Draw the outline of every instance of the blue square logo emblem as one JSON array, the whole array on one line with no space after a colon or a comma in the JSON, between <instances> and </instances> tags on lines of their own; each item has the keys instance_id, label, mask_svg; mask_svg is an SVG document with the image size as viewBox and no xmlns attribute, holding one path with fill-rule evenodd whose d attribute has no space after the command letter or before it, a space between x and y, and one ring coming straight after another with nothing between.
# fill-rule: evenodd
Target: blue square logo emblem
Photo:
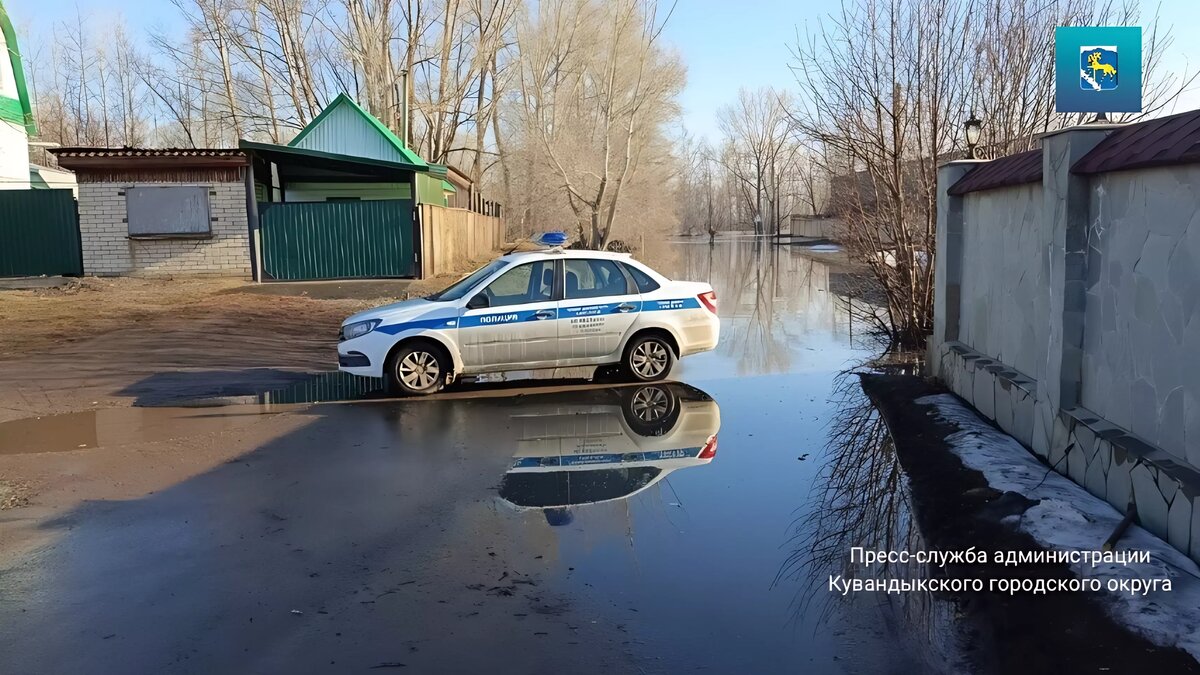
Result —
<instances>
[{"instance_id":1,"label":"blue square logo emblem","mask_svg":"<svg viewBox=\"0 0 1200 675\"><path fill-rule=\"evenodd\" d=\"M1074 26L1055 28L1055 111L1062 113L1105 113L1138 112L1142 110L1142 28L1125 26L1099 27Z\"/></svg>"}]
</instances>

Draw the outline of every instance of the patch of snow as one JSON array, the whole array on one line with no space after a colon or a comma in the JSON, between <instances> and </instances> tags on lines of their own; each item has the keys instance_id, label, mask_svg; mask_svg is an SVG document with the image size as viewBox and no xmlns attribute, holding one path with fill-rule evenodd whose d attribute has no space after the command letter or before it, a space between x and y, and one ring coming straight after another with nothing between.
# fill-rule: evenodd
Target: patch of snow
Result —
<instances>
[{"instance_id":1,"label":"patch of snow","mask_svg":"<svg viewBox=\"0 0 1200 675\"><path fill-rule=\"evenodd\" d=\"M942 394L920 398L915 402L932 407L939 419L961 429L946 438L951 450L969 468L980 471L994 489L1016 492L1039 503L1020 516L1013 516L1003 521L1032 536L1040 545L1053 550L1097 551L1123 518L1122 514L1078 485L1044 465L1014 439L991 426L952 395ZM1140 527L1132 524L1117 543L1116 550L1149 551L1150 562L1142 564L1093 564L1088 562L1071 566L1079 577L1095 578L1106 584L1109 579L1170 579L1173 588L1169 593L1158 590L1145 595L1105 591L1097 595L1112 617L1161 647L1178 647L1200 660L1200 567L1174 547Z\"/></svg>"},{"instance_id":2,"label":"patch of snow","mask_svg":"<svg viewBox=\"0 0 1200 675\"><path fill-rule=\"evenodd\" d=\"M808 251L819 253L830 253L837 252L841 250L839 246L830 244L820 244L806 247Z\"/></svg>"}]
</instances>

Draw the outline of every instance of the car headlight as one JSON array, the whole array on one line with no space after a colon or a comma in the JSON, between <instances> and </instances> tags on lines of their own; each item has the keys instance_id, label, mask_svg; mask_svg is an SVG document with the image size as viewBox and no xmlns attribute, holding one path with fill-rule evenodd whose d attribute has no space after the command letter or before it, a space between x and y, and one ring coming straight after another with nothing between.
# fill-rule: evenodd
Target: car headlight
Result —
<instances>
[{"instance_id":1,"label":"car headlight","mask_svg":"<svg viewBox=\"0 0 1200 675\"><path fill-rule=\"evenodd\" d=\"M380 325L381 319L371 319L373 320L361 321L346 325L342 327L342 335L344 340L353 339L368 334Z\"/></svg>"}]
</instances>

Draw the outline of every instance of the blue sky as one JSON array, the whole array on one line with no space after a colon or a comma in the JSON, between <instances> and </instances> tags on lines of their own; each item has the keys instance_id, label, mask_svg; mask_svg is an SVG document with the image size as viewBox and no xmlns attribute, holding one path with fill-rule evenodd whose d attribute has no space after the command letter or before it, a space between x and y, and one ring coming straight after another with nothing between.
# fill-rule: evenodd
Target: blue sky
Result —
<instances>
[{"instance_id":1,"label":"blue sky","mask_svg":"<svg viewBox=\"0 0 1200 675\"><path fill-rule=\"evenodd\" d=\"M688 84L682 98L685 127L691 132L712 137L716 136L716 110L734 98L739 87L773 86L790 89L796 83L788 65L792 58L788 47L796 42L797 29L802 33L840 5L836 0L680 0L664 35L681 54L688 68ZM168 0L3 0L19 31L27 28L45 36L53 22L74 18L76 6L89 17L102 23L122 13L134 29L178 27L177 11ZM1200 25L1200 0L1164 0L1143 2L1143 15L1152 14L1157 6L1162 26L1173 26L1176 39L1163 61L1165 69L1179 71L1200 67L1200 50L1190 49L1192 35ZM1200 89L1186 94L1176 110L1200 108ZM659 0L666 7L668 0Z\"/></svg>"}]
</instances>

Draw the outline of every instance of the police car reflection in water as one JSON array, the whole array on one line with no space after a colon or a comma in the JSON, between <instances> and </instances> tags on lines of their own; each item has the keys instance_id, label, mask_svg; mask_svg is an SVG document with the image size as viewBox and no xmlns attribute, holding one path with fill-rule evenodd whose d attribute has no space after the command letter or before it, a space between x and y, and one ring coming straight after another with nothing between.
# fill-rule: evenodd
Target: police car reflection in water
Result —
<instances>
[{"instance_id":1,"label":"police car reflection in water","mask_svg":"<svg viewBox=\"0 0 1200 675\"><path fill-rule=\"evenodd\" d=\"M517 508L541 508L551 526L568 525L573 519L571 507L630 498L664 479L672 471L710 463L716 455L720 415L717 403L703 391L682 383L666 382L647 385L585 390L557 395L543 404L525 405L512 417L513 427L519 433L514 461L500 484L500 497Z\"/></svg>"}]
</instances>

